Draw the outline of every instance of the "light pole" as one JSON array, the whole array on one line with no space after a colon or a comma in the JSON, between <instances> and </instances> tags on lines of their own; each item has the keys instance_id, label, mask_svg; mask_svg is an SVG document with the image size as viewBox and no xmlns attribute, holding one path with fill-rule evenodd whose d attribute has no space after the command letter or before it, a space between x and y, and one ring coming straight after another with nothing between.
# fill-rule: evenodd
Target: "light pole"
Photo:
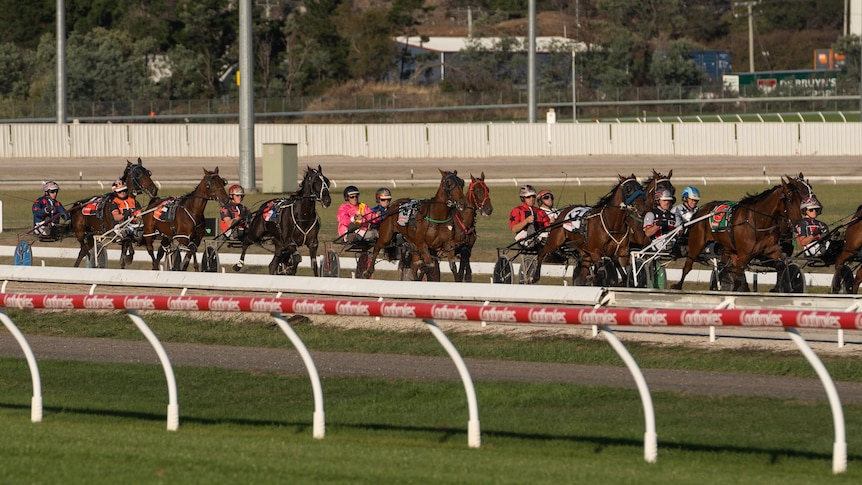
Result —
<instances>
[{"instance_id":1,"label":"light pole","mask_svg":"<svg viewBox=\"0 0 862 485\"><path fill-rule=\"evenodd\" d=\"M747 2L738 2L734 3L734 6L742 6L747 7L748 26L749 34L749 56L750 72L755 72L754 57L753 27L753 7L759 3L759 1L751 1ZM734 16L738 18L740 14L734 14Z\"/></svg>"}]
</instances>

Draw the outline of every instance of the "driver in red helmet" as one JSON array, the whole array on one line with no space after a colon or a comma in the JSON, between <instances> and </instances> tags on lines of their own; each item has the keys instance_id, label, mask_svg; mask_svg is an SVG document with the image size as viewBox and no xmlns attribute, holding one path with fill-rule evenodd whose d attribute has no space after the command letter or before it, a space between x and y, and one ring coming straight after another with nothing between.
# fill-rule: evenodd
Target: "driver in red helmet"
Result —
<instances>
[{"instance_id":1,"label":"driver in red helmet","mask_svg":"<svg viewBox=\"0 0 862 485\"><path fill-rule=\"evenodd\" d=\"M228 190L230 201L220 208L220 232L228 238L233 238L239 240L243 239L248 221L249 211L242 203L245 195L244 188L238 184L233 184Z\"/></svg>"},{"instance_id":2,"label":"driver in red helmet","mask_svg":"<svg viewBox=\"0 0 862 485\"><path fill-rule=\"evenodd\" d=\"M379 227L379 226L383 219L383 215L387 212L391 205L392 196L390 190L386 187L380 187L375 194L377 205L371 209L371 213L370 222L373 227Z\"/></svg>"}]
</instances>

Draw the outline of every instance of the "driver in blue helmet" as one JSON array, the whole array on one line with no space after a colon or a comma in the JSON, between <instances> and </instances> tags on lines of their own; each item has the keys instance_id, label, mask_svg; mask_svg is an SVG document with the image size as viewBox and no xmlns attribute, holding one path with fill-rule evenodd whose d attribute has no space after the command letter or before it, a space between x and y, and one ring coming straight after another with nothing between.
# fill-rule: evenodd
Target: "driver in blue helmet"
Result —
<instances>
[{"instance_id":1,"label":"driver in blue helmet","mask_svg":"<svg viewBox=\"0 0 862 485\"><path fill-rule=\"evenodd\" d=\"M673 207L672 211L676 216L680 218L683 224L690 222L694 214L698 209L698 205L701 198L699 190L693 186L688 186L683 189L681 196L681 203Z\"/></svg>"}]
</instances>

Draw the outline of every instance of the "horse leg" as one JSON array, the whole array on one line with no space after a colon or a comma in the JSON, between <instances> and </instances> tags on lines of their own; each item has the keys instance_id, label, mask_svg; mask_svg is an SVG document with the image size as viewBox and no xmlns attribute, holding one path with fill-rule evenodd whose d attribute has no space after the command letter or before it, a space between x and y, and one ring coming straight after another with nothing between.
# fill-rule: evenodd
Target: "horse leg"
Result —
<instances>
[{"instance_id":1,"label":"horse leg","mask_svg":"<svg viewBox=\"0 0 862 485\"><path fill-rule=\"evenodd\" d=\"M79 267L84 258L88 257L92 245L89 237L84 236L84 237L78 239L80 246L80 250L73 267Z\"/></svg>"},{"instance_id":2,"label":"horse leg","mask_svg":"<svg viewBox=\"0 0 862 485\"><path fill-rule=\"evenodd\" d=\"M319 276L319 270L317 260L318 243L316 237L315 237L313 241L307 245L309 254L312 271L314 276L317 277Z\"/></svg>"},{"instance_id":3,"label":"horse leg","mask_svg":"<svg viewBox=\"0 0 862 485\"><path fill-rule=\"evenodd\" d=\"M235 272L239 272L243 268L244 264L244 258L246 254L247 250L251 244L247 239L244 239L242 243L242 247L240 256L238 261L232 267Z\"/></svg>"}]
</instances>

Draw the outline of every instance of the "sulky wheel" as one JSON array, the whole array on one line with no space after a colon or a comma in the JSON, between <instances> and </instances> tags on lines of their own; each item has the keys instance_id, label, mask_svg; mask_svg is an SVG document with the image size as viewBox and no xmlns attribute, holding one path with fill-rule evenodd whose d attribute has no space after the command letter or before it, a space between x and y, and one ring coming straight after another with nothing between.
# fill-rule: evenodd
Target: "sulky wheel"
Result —
<instances>
[{"instance_id":1,"label":"sulky wheel","mask_svg":"<svg viewBox=\"0 0 862 485\"><path fill-rule=\"evenodd\" d=\"M512 284L513 280L513 271L511 261L505 255L500 255L494 267L493 274L493 283L498 284Z\"/></svg>"}]
</instances>

